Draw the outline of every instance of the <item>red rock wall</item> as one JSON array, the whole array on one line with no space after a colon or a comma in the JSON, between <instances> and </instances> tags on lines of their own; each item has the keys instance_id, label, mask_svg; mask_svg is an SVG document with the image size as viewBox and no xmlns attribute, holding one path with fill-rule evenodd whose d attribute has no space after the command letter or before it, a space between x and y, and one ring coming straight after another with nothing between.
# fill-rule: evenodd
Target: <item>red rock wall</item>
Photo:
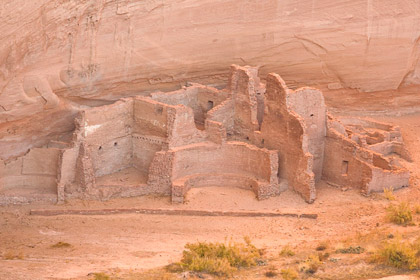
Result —
<instances>
[{"instance_id":1,"label":"red rock wall","mask_svg":"<svg viewBox=\"0 0 420 280\"><path fill-rule=\"evenodd\" d=\"M262 77L271 72L277 72L288 82L298 84L331 83L335 86L353 87L366 91L397 88L403 83L420 83L419 48L420 23L420 0L355 0L310 0L224 0L176 1L152 0L145 1L111 0L69 0L65 1L43 0L36 1L18 0L4 0L0 7L0 157L4 159L24 153L28 148L39 147L64 134L70 135L73 128L73 120L79 105L98 106L127 95L144 94L144 90L158 89L163 90L184 85L186 81L196 81L205 84L222 84L228 80L228 68L232 63L260 66Z\"/></svg>"}]
</instances>

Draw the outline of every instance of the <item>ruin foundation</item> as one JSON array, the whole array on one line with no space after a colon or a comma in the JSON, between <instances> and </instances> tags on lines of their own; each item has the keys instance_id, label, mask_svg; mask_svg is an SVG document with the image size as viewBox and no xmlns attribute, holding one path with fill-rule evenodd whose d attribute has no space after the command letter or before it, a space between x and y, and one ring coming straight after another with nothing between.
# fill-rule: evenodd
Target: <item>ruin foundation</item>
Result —
<instances>
[{"instance_id":1,"label":"ruin foundation","mask_svg":"<svg viewBox=\"0 0 420 280\"><path fill-rule=\"evenodd\" d=\"M367 194L373 191L381 191L386 187L400 188L409 185L409 171L401 165L400 161L410 161L410 156L405 148L399 127L360 118L337 118L328 113L322 92L308 87L291 90L278 74L268 74L265 85L259 80L257 68L232 65L228 86L224 90L198 84L189 84L181 89L171 92L155 92L151 94L121 99L113 104L81 110L75 118L75 129L72 140L66 142L52 141L46 145L32 149L20 156L0 159L0 203L28 202L47 198L52 201L63 201L70 198L101 199L157 194L170 196L173 203L182 203L189 189L208 186L237 187L252 190L259 200L278 195L288 188L296 190L309 204L316 199L316 183L321 179L334 186L355 188Z\"/></svg>"}]
</instances>

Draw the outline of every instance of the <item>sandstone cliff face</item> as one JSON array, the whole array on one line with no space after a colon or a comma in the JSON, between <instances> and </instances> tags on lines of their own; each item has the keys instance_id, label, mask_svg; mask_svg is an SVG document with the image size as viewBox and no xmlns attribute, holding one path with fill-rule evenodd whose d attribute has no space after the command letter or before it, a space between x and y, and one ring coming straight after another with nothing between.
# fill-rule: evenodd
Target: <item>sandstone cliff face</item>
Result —
<instances>
[{"instance_id":1,"label":"sandstone cliff face","mask_svg":"<svg viewBox=\"0 0 420 280\"><path fill-rule=\"evenodd\" d=\"M207 84L225 84L228 66L233 63L260 66L263 77L269 72L278 72L288 83L305 84L328 84L370 91L397 88L404 83L420 83L420 67L418 63L420 52L420 0L335 0L175 0L171 1L159 0L40 0L36 1L18 0L3 0L0 6L0 158L5 159L24 152L30 147L44 145L50 140L68 136L73 127L72 119L80 107L102 105L122 97L158 89L162 90L175 88L187 81L197 81Z\"/></svg>"}]
</instances>

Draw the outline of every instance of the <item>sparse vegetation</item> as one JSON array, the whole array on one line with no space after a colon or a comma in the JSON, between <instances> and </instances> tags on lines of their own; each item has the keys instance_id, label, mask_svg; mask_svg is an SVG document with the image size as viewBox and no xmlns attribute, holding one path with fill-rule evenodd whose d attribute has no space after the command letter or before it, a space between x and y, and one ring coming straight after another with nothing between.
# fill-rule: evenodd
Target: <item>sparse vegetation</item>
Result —
<instances>
[{"instance_id":1,"label":"sparse vegetation","mask_svg":"<svg viewBox=\"0 0 420 280\"><path fill-rule=\"evenodd\" d=\"M385 264L393 267L406 269L413 270L419 267L420 261L419 257L420 249L419 242L410 243L402 241L398 239L391 242L387 242L374 254L373 261L376 262Z\"/></svg>"},{"instance_id":2,"label":"sparse vegetation","mask_svg":"<svg viewBox=\"0 0 420 280\"><path fill-rule=\"evenodd\" d=\"M95 273L93 274L94 278L92 279L97 280L111 280L111 277L105 273Z\"/></svg>"},{"instance_id":3,"label":"sparse vegetation","mask_svg":"<svg viewBox=\"0 0 420 280\"><path fill-rule=\"evenodd\" d=\"M420 205L416 205L415 208L415 212L416 214L420 214Z\"/></svg>"},{"instance_id":4,"label":"sparse vegetation","mask_svg":"<svg viewBox=\"0 0 420 280\"><path fill-rule=\"evenodd\" d=\"M229 276L240 268L256 266L260 255L259 250L252 244L248 238L244 238L245 243L231 243L227 244L223 243L208 243L204 242L192 243L188 243L185 247L180 265L185 270L199 272L203 272L220 276Z\"/></svg>"},{"instance_id":5,"label":"sparse vegetation","mask_svg":"<svg viewBox=\"0 0 420 280\"><path fill-rule=\"evenodd\" d=\"M6 260L12 260L17 259L21 260L24 259L24 256L22 252L16 253L17 252L8 251L10 252L6 252L3 257Z\"/></svg>"},{"instance_id":6,"label":"sparse vegetation","mask_svg":"<svg viewBox=\"0 0 420 280\"><path fill-rule=\"evenodd\" d=\"M324 252L324 253L319 252L318 255L318 257L320 261L324 261L328 259L330 255L328 252Z\"/></svg>"},{"instance_id":7,"label":"sparse vegetation","mask_svg":"<svg viewBox=\"0 0 420 280\"><path fill-rule=\"evenodd\" d=\"M317 251L323 251L327 249L328 247L328 243L326 242L321 242L316 248Z\"/></svg>"},{"instance_id":8,"label":"sparse vegetation","mask_svg":"<svg viewBox=\"0 0 420 280\"><path fill-rule=\"evenodd\" d=\"M320 261L319 256L315 255L310 255L305 261L301 267L301 271L306 272L304 273L312 274L316 273L316 272L322 264L321 259Z\"/></svg>"},{"instance_id":9,"label":"sparse vegetation","mask_svg":"<svg viewBox=\"0 0 420 280\"><path fill-rule=\"evenodd\" d=\"M349 246L351 247L337 249L336 252L336 253L347 254L360 254L364 252L365 250L365 249L359 246L355 247Z\"/></svg>"},{"instance_id":10,"label":"sparse vegetation","mask_svg":"<svg viewBox=\"0 0 420 280\"><path fill-rule=\"evenodd\" d=\"M299 276L298 272L295 270L291 268L286 268L288 269L282 269L280 273L283 279L286 280L297 280Z\"/></svg>"},{"instance_id":11,"label":"sparse vegetation","mask_svg":"<svg viewBox=\"0 0 420 280\"><path fill-rule=\"evenodd\" d=\"M394 191L393 187L388 187L390 188L384 188L384 196L387 200L392 201L394 201L396 199L393 191Z\"/></svg>"},{"instance_id":12,"label":"sparse vegetation","mask_svg":"<svg viewBox=\"0 0 420 280\"><path fill-rule=\"evenodd\" d=\"M279 254L281 256L286 257L290 257L295 255L295 252L288 246L284 246L286 247L283 247Z\"/></svg>"},{"instance_id":13,"label":"sparse vegetation","mask_svg":"<svg viewBox=\"0 0 420 280\"><path fill-rule=\"evenodd\" d=\"M62 241L58 242L55 244L51 245L51 248L67 248L71 247L71 244L70 244L66 242L60 242Z\"/></svg>"},{"instance_id":14,"label":"sparse vegetation","mask_svg":"<svg viewBox=\"0 0 420 280\"><path fill-rule=\"evenodd\" d=\"M270 266L266 272L265 271L265 276L269 278L276 277L278 275L277 268L274 266Z\"/></svg>"},{"instance_id":15,"label":"sparse vegetation","mask_svg":"<svg viewBox=\"0 0 420 280\"><path fill-rule=\"evenodd\" d=\"M407 225L412 222L412 213L409 204L405 202L401 202L398 206L390 205L387 209L388 214L387 216L390 221L396 224L403 225Z\"/></svg>"}]
</instances>

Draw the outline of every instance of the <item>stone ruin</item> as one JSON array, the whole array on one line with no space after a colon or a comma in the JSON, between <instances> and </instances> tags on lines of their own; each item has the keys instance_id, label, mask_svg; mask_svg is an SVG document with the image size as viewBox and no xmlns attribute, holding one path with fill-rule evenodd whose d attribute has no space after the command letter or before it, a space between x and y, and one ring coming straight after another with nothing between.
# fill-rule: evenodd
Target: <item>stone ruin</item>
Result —
<instances>
[{"instance_id":1,"label":"stone ruin","mask_svg":"<svg viewBox=\"0 0 420 280\"><path fill-rule=\"evenodd\" d=\"M182 203L189 189L208 186L237 187L252 190L259 200L278 195L289 188L297 192L310 204L316 197L316 183L321 179L334 186L353 188L367 194L373 191L381 191L386 187L400 188L409 185L409 171L401 165L400 161L410 161L410 157L404 146L399 127L361 118L335 117L328 113L322 92L313 88L305 87L295 90L289 89L278 74L269 74L263 85L258 76L258 68L232 65L227 88L222 89L196 84L189 84L181 89L171 92L155 92L148 95L124 98L112 104L81 110L75 119L76 128L70 143L53 141L45 146L31 149L24 155L0 161L0 203L28 202L48 197L52 201L64 201L69 198L102 199L157 194L171 196L172 202Z\"/></svg>"}]
</instances>

